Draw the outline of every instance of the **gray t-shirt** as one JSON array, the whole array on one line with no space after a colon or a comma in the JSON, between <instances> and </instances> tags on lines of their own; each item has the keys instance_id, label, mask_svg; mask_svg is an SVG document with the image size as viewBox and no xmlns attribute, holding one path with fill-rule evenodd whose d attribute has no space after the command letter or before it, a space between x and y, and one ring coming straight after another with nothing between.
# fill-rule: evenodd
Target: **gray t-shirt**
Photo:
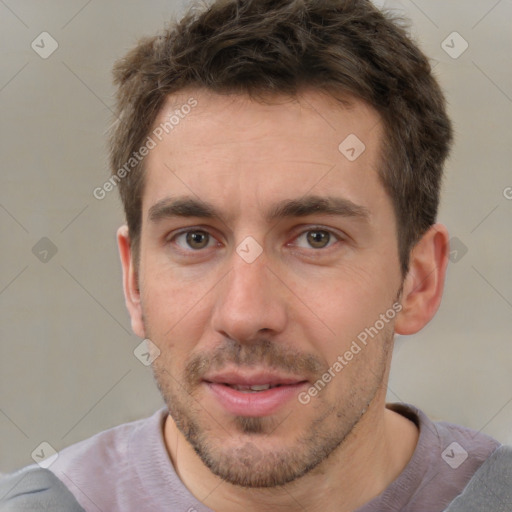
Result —
<instances>
[{"instance_id":1,"label":"gray t-shirt","mask_svg":"<svg viewBox=\"0 0 512 512\"><path fill-rule=\"evenodd\" d=\"M86 512L104 512L129 511L212 512L195 498L179 479L168 456L163 439L163 426L167 410L162 408L149 418L118 426L62 450L49 469L73 495ZM499 443L486 435L463 427L442 422L432 422L420 411L414 407L403 404L391 404L387 406L409 418L419 427L420 433L416 449L406 468L386 490L355 512L441 512L459 495L479 467L498 447ZM3 502L15 506L16 501L0 496L0 510ZM15 491L16 483L9 484L11 496Z\"/></svg>"}]
</instances>

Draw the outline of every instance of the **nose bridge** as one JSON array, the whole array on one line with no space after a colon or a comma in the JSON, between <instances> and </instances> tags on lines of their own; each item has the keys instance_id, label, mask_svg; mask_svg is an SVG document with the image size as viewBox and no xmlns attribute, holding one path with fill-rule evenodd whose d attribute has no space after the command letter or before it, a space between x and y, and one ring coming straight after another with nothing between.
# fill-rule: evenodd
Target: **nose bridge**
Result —
<instances>
[{"instance_id":1,"label":"nose bridge","mask_svg":"<svg viewBox=\"0 0 512 512\"><path fill-rule=\"evenodd\" d=\"M252 261L234 252L232 259L231 269L221 285L216 299L214 312L212 320L214 329L224 335L241 343L246 342L262 331L269 332L278 332L285 328L286 320L286 310L283 292L267 266L268 261L263 252ZM247 248L240 244L242 249Z\"/></svg>"},{"instance_id":2,"label":"nose bridge","mask_svg":"<svg viewBox=\"0 0 512 512\"><path fill-rule=\"evenodd\" d=\"M233 255L230 276L231 286L238 287L243 291L248 287L251 287L265 279L266 263L264 260L265 256L260 256L252 261L244 259L238 252ZM240 251L248 251L247 245L241 243L238 249Z\"/></svg>"}]
</instances>

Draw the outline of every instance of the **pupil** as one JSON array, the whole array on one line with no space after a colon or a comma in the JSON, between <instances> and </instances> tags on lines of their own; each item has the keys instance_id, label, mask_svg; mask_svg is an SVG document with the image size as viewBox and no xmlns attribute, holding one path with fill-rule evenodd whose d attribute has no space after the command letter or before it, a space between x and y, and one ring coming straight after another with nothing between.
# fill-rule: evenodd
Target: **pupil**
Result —
<instances>
[{"instance_id":1,"label":"pupil","mask_svg":"<svg viewBox=\"0 0 512 512\"><path fill-rule=\"evenodd\" d=\"M312 231L308 233L308 240L310 244L314 247L324 247L329 240L329 235L327 232L323 231Z\"/></svg>"},{"instance_id":2,"label":"pupil","mask_svg":"<svg viewBox=\"0 0 512 512\"><path fill-rule=\"evenodd\" d=\"M191 233L187 233L187 242L191 247L196 248L201 248L205 246L205 241L207 241L207 234L203 232L189 232Z\"/></svg>"}]
</instances>

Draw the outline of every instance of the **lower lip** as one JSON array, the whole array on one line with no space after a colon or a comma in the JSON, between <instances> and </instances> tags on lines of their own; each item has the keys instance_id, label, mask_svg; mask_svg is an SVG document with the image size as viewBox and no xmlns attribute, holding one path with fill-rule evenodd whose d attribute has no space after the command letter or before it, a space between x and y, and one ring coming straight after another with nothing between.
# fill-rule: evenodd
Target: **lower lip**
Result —
<instances>
[{"instance_id":1,"label":"lower lip","mask_svg":"<svg viewBox=\"0 0 512 512\"><path fill-rule=\"evenodd\" d=\"M214 395L226 411L234 415L255 417L266 416L276 413L281 407L292 399L296 398L301 389L307 385L304 381L296 384L284 385L258 392L243 392L222 384L209 382L205 382L208 388Z\"/></svg>"}]
</instances>

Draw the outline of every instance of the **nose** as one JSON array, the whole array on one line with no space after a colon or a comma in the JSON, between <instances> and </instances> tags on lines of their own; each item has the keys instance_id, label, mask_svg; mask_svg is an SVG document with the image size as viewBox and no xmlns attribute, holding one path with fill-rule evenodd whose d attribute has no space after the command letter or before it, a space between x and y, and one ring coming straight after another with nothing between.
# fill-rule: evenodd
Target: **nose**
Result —
<instances>
[{"instance_id":1,"label":"nose","mask_svg":"<svg viewBox=\"0 0 512 512\"><path fill-rule=\"evenodd\" d=\"M270 268L264 252L252 263L245 262L237 253L233 253L232 259L233 263L231 269L216 289L215 305L212 317L212 324L215 331L230 339L239 343L248 343L262 336L271 337L281 332L285 329L287 321L287 292L286 287L276 275L276 271Z\"/></svg>"}]
</instances>

